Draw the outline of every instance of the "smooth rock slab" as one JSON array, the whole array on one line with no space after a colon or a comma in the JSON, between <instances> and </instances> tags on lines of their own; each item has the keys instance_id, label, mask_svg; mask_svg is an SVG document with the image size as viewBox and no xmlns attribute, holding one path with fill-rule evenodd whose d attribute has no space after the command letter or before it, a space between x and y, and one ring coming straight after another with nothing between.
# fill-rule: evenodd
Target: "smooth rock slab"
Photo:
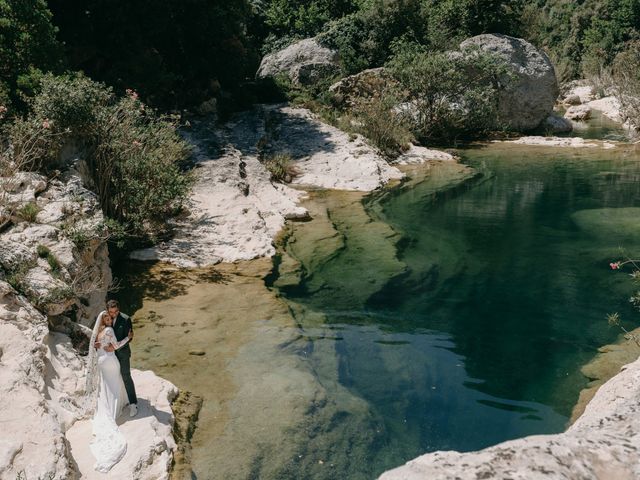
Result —
<instances>
[{"instance_id":1,"label":"smooth rock slab","mask_svg":"<svg viewBox=\"0 0 640 480\"><path fill-rule=\"evenodd\" d=\"M70 454L79 478L90 480L125 479L148 480L163 480L169 478L168 470L171 464L175 444L172 433L174 419L170 404L179 391L173 384L157 376L151 371L141 371L133 369L132 376L138 395L138 415L131 419L126 408L118 420L119 428L127 442L127 451L124 458L106 474L96 472L93 468L95 461L89 448L92 432L90 419L76 422L66 435L70 450Z\"/></svg>"}]
</instances>

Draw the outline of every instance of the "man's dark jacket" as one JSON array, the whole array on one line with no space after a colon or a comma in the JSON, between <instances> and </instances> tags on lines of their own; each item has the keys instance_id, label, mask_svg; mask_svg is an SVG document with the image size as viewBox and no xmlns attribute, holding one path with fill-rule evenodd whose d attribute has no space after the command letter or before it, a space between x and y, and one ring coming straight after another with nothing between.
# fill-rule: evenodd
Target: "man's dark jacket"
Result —
<instances>
[{"instance_id":1,"label":"man's dark jacket","mask_svg":"<svg viewBox=\"0 0 640 480\"><path fill-rule=\"evenodd\" d=\"M127 337L130 330L132 330L132 324L131 320L129 316L120 312L116 318L113 327L115 334L117 340L120 341ZM131 357L131 350L128 342L126 345L115 351L117 358L127 357Z\"/></svg>"}]
</instances>

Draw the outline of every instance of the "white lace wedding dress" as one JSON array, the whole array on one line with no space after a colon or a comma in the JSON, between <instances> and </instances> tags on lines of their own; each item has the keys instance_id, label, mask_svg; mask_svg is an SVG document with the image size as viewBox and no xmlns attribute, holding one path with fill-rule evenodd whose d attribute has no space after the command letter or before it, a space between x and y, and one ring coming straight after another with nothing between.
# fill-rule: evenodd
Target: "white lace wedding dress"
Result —
<instances>
[{"instance_id":1,"label":"white lace wedding dress","mask_svg":"<svg viewBox=\"0 0 640 480\"><path fill-rule=\"evenodd\" d=\"M95 414L92 421L94 437L90 444L91 451L96 459L95 470L106 473L125 456L127 444L125 439L119 430L116 421L126 403L126 393L120 371L120 364L114 352L108 352L103 349L111 344L117 349L128 342L128 337L118 343L112 327L106 327L98 338L101 345L97 352L97 363L100 379L99 392Z\"/></svg>"}]
</instances>

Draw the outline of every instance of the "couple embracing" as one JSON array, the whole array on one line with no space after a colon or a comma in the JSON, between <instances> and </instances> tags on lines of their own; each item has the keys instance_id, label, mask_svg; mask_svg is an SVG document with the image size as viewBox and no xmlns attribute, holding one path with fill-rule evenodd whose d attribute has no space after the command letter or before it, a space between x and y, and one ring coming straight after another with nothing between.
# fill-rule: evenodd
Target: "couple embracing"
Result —
<instances>
[{"instance_id":1,"label":"couple embracing","mask_svg":"<svg viewBox=\"0 0 640 480\"><path fill-rule=\"evenodd\" d=\"M133 333L131 319L119 311L119 303L114 300L108 300L105 310L98 315L92 334L91 343L94 348L90 348L87 380L88 408L94 412L92 423L94 437L90 444L91 451L96 459L95 470L106 473L125 456L127 446L127 442L119 430L116 420L128 402L129 406L129 416L134 417L137 413L137 398L134 384L131 377L130 366L131 349L129 344L133 337Z\"/></svg>"}]
</instances>

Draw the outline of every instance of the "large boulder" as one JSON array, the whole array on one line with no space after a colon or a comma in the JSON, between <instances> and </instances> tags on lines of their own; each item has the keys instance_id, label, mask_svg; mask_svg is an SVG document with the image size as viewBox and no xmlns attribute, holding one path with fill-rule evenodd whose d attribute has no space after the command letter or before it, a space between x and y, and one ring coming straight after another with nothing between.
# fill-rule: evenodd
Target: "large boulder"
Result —
<instances>
[{"instance_id":1,"label":"large boulder","mask_svg":"<svg viewBox=\"0 0 640 480\"><path fill-rule=\"evenodd\" d=\"M309 38L297 42L277 52L267 55L263 58L257 73L257 78L266 78L285 74L294 84L303 85L311 85L322 79L330 77L340 72L339 57L337 51L324 47L314 38Z\"/></svg>"},{"instance_id":2,"label":"large boulder","mask_svg":"<svg viewBox=\"0 0 640 480\"><path fill-rule=\"evenodd\" d=\"M363 98L367 99L379 94L386 89L397 85L397 83L384 67L379 67L362 71L356 74L345 77L330 86L329 90L333 95L334 102L339 106L350 108L354 106L358 100Z\"/></svg>"},{"instance_id":3,"label":"large boulder","mask_svg":"<svg viewBox=\"0 0 640 480\"><path fill-rule=\"evenodd\" d=\"M540 125L551 113L559 91L558 85L553 65L546 54L525 40L504 35L494 34L483 34L465 40L460 46L461 50L477 47L485 51L493 53L504 59L513 74L514 78L499 92L498 107L499 123L513 130L522 131L534 129Z\"/></svg>"}]
</instances>

